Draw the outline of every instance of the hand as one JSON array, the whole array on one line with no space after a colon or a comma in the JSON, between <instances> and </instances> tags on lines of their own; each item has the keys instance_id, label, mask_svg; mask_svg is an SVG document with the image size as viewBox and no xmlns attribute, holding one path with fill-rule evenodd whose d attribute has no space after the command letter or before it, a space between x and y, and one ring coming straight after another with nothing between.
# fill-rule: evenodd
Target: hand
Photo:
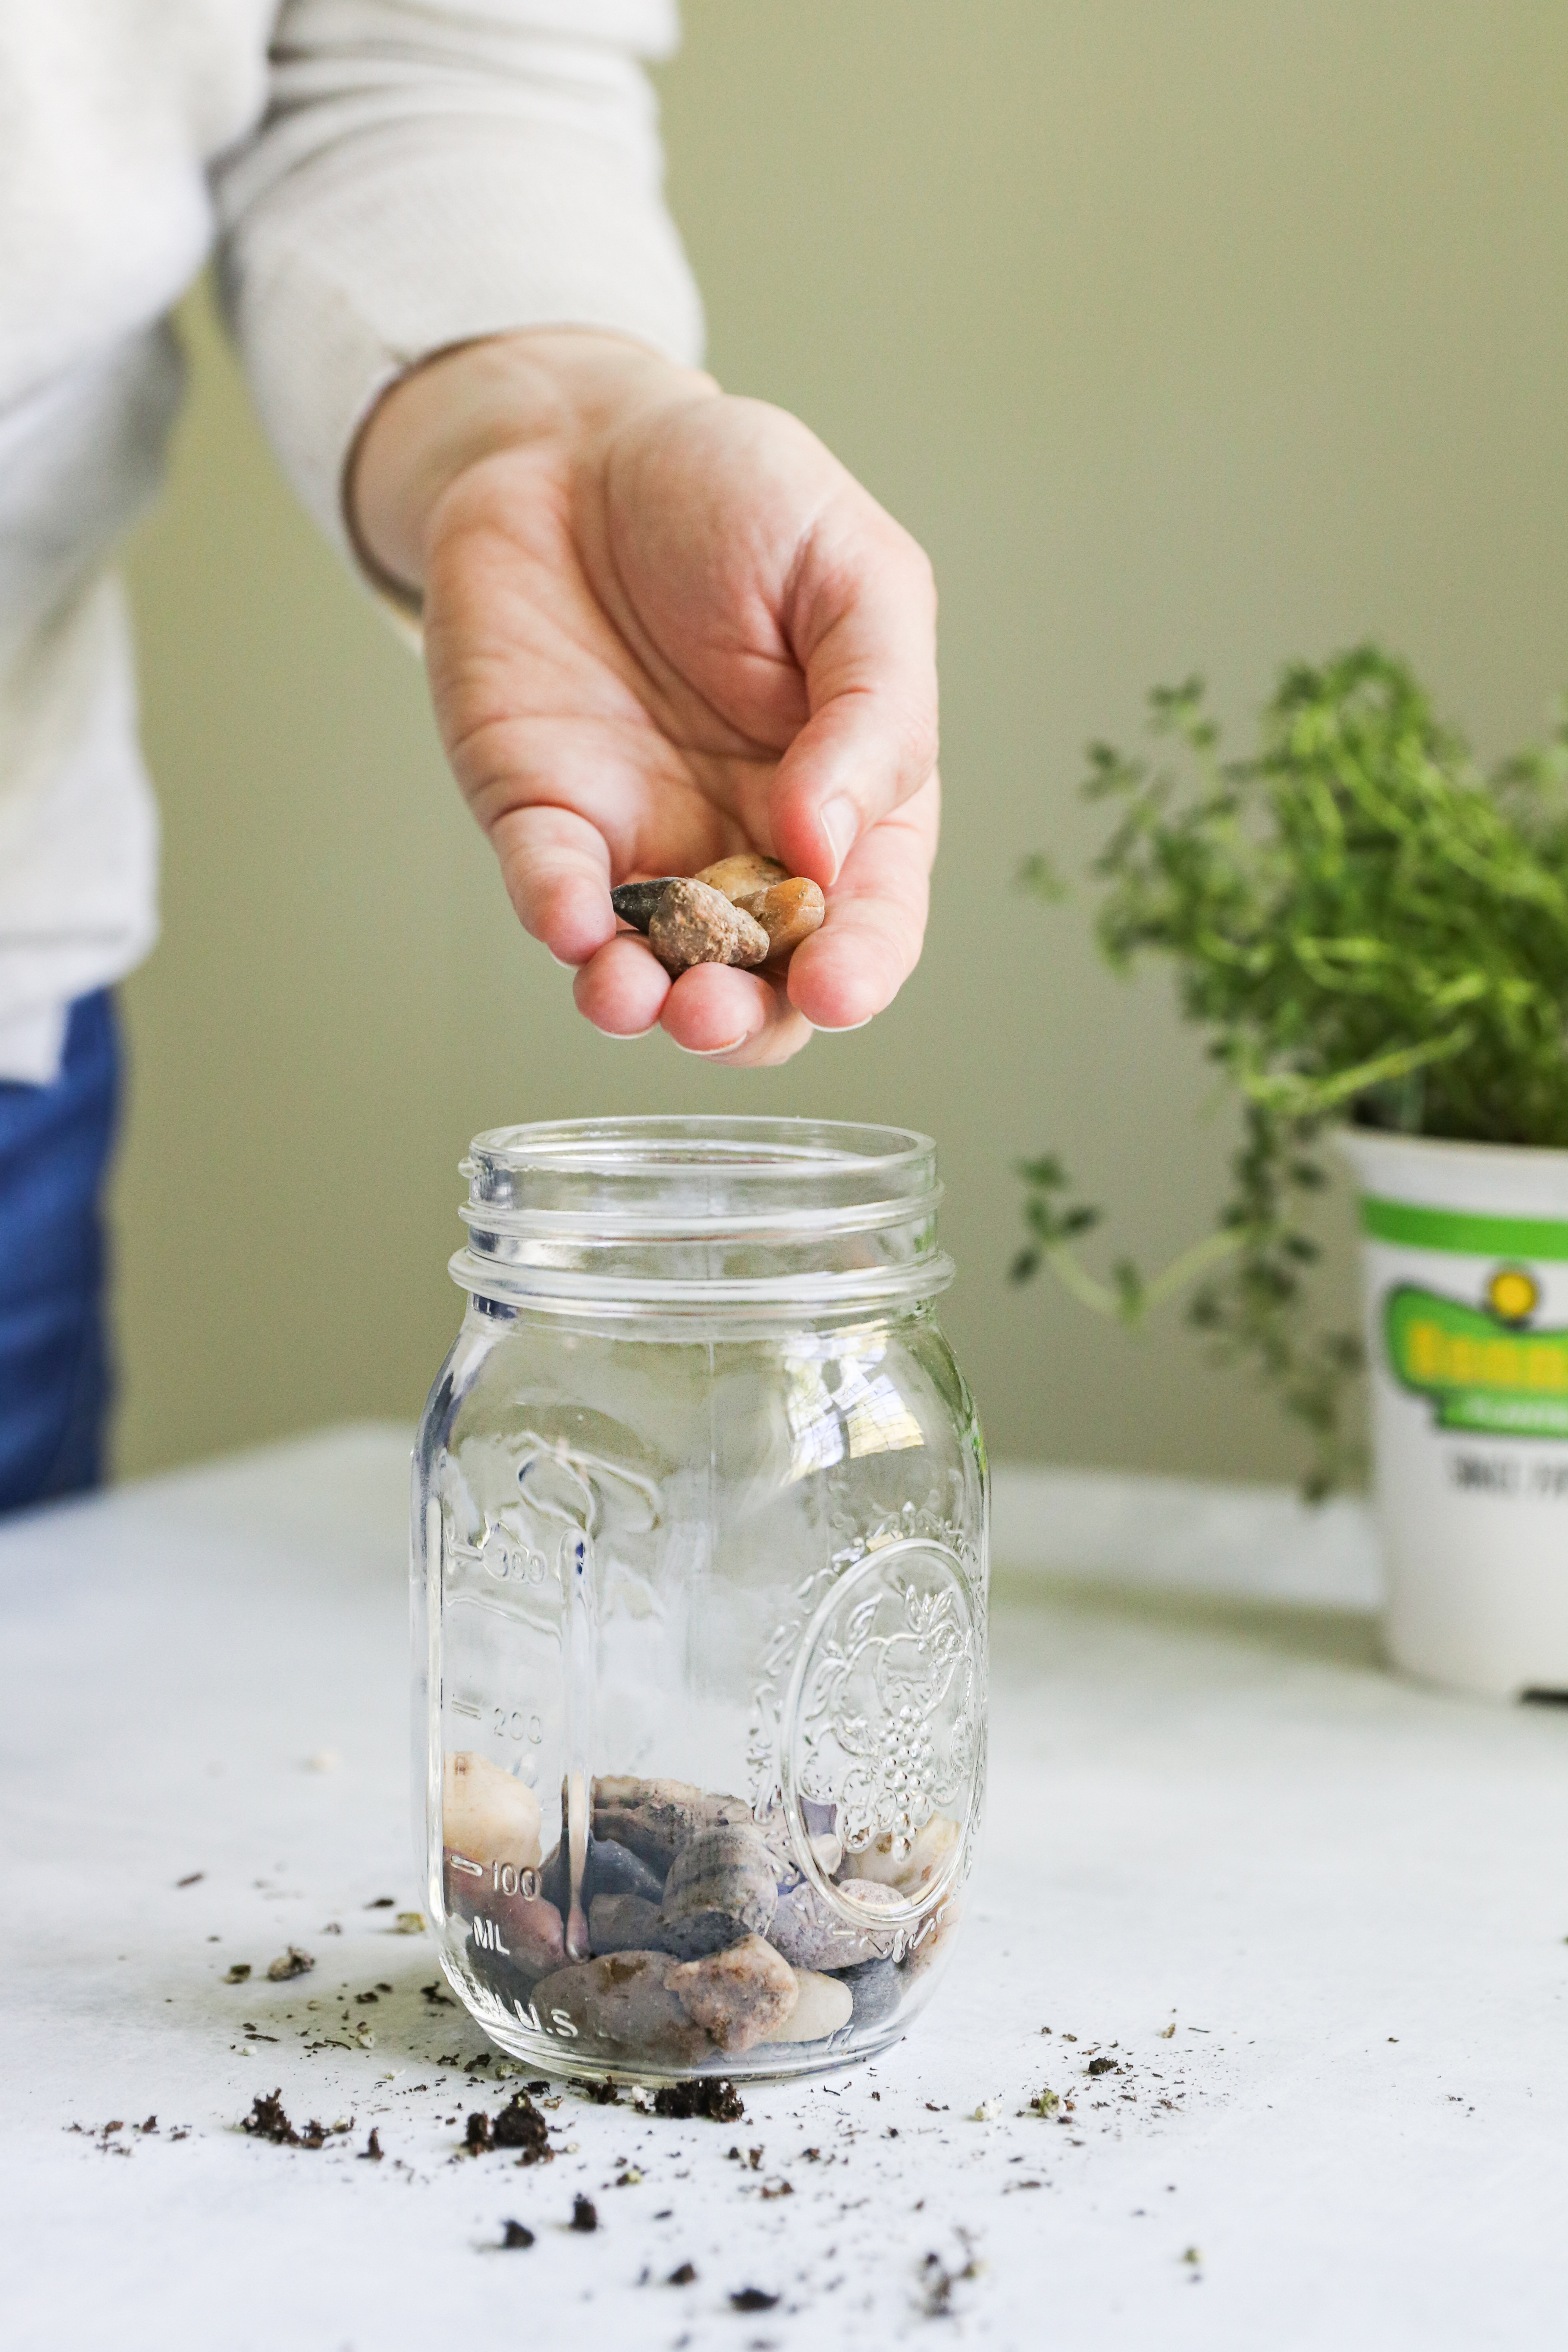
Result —
<instances>
[{"instance_id":1,"label":"hand","mask_svg":"<svg viewBox=\"0 0 1568 2352\"><path fill-rule=\"evenodd\" d=\"M659 1024L681 1046L743 1066L782 1061L819 1028L858 1027L889 1003L920 954L938 824L933 585L922 552L800 423L767 404L722 395L712 381L606 335L537 331L462 347L401 379L373 413L351 466L348 511L372 567L422 592L426 658L442 739L462 790L494 846L519 919L575 973L577 1006L605 1034L635 1036ZM699 966L672 982L639 936L617 931L608 890L622 880L694 870L748 847L774 856L827 893L825 926L796 950L782 985L730 967Z\"/></svg>"}]
</instances>

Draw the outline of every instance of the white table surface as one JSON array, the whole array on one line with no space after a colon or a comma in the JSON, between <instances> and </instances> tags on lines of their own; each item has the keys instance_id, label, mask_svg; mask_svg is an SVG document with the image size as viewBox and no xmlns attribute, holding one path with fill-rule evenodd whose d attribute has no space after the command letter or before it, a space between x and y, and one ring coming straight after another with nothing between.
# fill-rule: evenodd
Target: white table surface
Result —
<instances>
[{"instance_id":1,"label":"white table surface","mask_svg":"<svg viewBox=\"0 0 1568 2352\"><path fill-rule=\"evenodd\" d=\"M344 1431L13 1522L0 1536L5 1845L0 2340L7 2347L392 2352L414 2346L820 2347L934 2340L1081 2347L1539 2347L1563 2341L1568 2280L1568 1718L1402 1687L1378 1670L1366 1613L1000 1580L989 1832L963 1943L944 1987L910 2037L873 2066L806 2086L751 2091L741 2126L664 2123L566 2097L550 2117L560 2154L548 2167L461 2157L451 2116L498 2101L449 2063L484 2050L478 2030L418 1991L436 1973L428 1942L390 1934L374 1897L416 1901L406 1819L404 1437ZM254 2142L237 2128L255 2093L279 2086L295 2119L355 2117L354 2134L317 2153ZM318 1957L294 1984L223 1984L232 1961L262 1969L291 1940ZM960 2268L975 2255L942 2322L922 2312L922 2258ZM1044 2084L1077 2097L1069 2126L1016 2113ZM576 2190L596 2199L604 2227L591 2237L564 2229ZM374 2046L308 2048L342 2038L342 1988ZM751 2284L783 2295L772 2311L738 2315L728 2294ZM1082 2070L1095 2044L1131 2067L1090 2084ZM504 2217L537 2231L530 2251L497 2250ZM641 2185L611 2186L623 2158L642 2169ZM386 2160L356 2157L375 2123ZM686 2259L696 2285L661 2284ZM758 2171L726 2151L761 2146Z\"/></svg>"}]
</instances>

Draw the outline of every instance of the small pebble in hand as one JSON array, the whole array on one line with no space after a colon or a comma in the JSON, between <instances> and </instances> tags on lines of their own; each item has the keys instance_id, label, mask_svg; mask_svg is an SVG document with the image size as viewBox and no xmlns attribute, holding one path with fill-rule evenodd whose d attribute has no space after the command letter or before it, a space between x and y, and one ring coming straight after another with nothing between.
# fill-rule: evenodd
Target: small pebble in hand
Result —
<instances>
[{"instance_id":1,"label":"small pebble in hand","mask_svg":"<svg viewBox=\"0 0 1568 2352\"><path fill-rule=\"evenodd\" d=\"M750 969L783 966L796 947L823 924L826 905L818 885L803 877L790 877L779 862L749 852L716 862L690 878L665 877L619 886L610 893L616 915L648 938L655 952L674 976L698 963L723 963Z\"/></svg>"}]
</instances>

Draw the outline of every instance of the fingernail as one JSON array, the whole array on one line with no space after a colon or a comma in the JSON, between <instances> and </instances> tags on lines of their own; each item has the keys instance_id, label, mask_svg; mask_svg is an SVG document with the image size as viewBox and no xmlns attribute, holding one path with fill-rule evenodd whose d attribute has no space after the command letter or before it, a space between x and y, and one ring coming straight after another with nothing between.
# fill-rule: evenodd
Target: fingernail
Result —
<instances>
[{"instance_id":1,"label":"fingernail","mask_svg":"<svg viewBox=\"0 0 1568 2352\"><path fill-rule=\"evenodd\" d=\"M733 1039L725 1044L708 1049L694 1048L674 1040L680 1051L704 1058L716 1057L734 1051L747 1041L750 1033L743 1032Z\"/></svg>"},{"instance_id":2,"label":"fingernail","mask_svg":"<svg viewBox=\"0 0 1568 2352\"><path fill-rule=\"evenodd\" d=\"M659 1024L657 1018L639 1032L615 1032L600 1029L596 1033L608 1042L635 1042L650 1034Z\"/></svg>"},{"instance_id":3,"label":"fingernail","mask_svg":"<svg viewBox=\"0 0 1568 2352\"><path fill-rule=\"evenodd\" d=\"M836 879L856 839L858 829L858 813L854 803L847 797L837 797L826 803L820 812L820 822L828 838L835 860L834 880Z\"/></svg>"},{"instance_id":4,"label":"fingernail","mask_svg":"<svg viewBox=\"0 0 1568 2352\"><path fill-rule=\"evenodd\" d=\"M868 1025L875 1015L866 1016L860 1023L839 1024L821 1024L810 1021L808 1016L801 1015L807 1020L807 1025L818 1034L849 1034Z\"/></svg>"}]
</instances>

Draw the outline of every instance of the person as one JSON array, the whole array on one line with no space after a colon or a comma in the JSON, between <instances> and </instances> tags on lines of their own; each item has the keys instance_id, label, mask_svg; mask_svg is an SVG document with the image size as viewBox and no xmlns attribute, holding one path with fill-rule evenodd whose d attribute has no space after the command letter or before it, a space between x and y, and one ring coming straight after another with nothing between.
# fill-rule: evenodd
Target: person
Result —
<instances>
[{"instance_id":1,"label":"person","mask_svg":"<svg viewBox=\"0 0 1568 2352\"><path fill-rule=\"evenodd\" d=\"M155 488L181 378L168 313L216 241L221 293L260 416L302 501L392 613L419 635L444 746L522 925L567 967L583 1015L616 1037L661 1028L679 1047L740 1066L781 1062L816 1029L856 1027L888 1004L918 956L937 823L933 586L921 551L799 422L762 402L728 396L700 367L701 308L668 211L647 61L670 53L677 28L666 0L52 0L0 1L0 1509L79 1489L100 1475L109 1383L100 1192L113 1135L118 1065L111 989L153 943L156 816L136 749L131 661L112 547ZM792 959L785 986L721 966L669 976L612 911L611 886L750 848L771 854L827 892L826 924Z\"/></svg>"}]
</instances>

